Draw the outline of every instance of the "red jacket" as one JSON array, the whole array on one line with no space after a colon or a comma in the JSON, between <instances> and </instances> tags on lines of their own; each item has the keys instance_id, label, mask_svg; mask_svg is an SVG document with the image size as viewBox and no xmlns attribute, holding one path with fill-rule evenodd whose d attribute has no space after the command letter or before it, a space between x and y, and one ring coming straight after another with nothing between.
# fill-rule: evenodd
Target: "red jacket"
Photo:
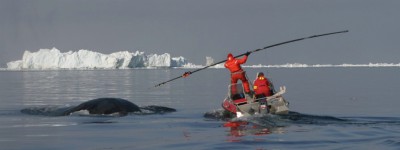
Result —
<instances>
[{"instance_id":1,"label":"red jacket","mask_svg":"<svg viewBox=\"0 0 400 150\"><path fill-rule=\"evenodd\" d=\"M225 63L224 66L228 69L229 69L231 73L234 73L243 69L241 67L240 65L246 63L248 56L245 55L244 57L240 59L236 59L232 56L233 57L228 57L228 59Z\"/></svg>"},{"instance_id":2,"label":"red jacket","mask_svg":"<svg viewBox=\"0 0 400 150\"><path fill-rule=\"evenodd\" d=\"M270 87L270 83L267 78L263 77L258 77L254 82L254 86L253 88L256 95L263 94L265 95L263 96L270 96L272 95Z\"/></svg>"}]
</instances>

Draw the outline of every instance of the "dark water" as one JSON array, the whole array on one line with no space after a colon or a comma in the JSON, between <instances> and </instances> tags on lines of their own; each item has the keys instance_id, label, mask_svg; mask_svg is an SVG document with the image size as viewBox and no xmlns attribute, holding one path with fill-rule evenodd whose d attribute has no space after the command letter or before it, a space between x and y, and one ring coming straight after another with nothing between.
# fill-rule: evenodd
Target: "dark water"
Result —
<instances>
[{"instance_id":1,"label":"dark water","mask_svg":"<svg viewBox=\"0 0 400 150\"><path fill-rule=\"evenodd\" d=\"M7 149L400 149L400 98L399 68L331 68L247 69L248 75L252 81L257 71L267 72L277 86L286 85L287 89L285 96L290 103L291 114L282 116L256 116L235 121L244 122L235 126L229 126L229 121L204 117L204 113L218 111L221 102L227 93L228 73L225 69L211 69L196 73L185 79L181 79L158 88L150 88L155 84L177 76L186 71L181 69L137 70L58 71L0 71L0 149ZM108 117L72 116L57 117L21 114L19 110L29 107L66 107L101 97L113 97L126 99L140 106L155 105L177 108L177 112L159 115L130 115L123 117Z\"/></svg>"}]
</instances>

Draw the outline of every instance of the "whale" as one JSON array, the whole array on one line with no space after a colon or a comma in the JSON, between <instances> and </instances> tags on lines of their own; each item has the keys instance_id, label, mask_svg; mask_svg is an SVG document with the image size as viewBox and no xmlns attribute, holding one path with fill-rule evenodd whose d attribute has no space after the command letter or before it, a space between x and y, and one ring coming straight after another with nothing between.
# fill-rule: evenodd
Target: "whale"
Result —
<instances>
[{"instance_id":1,"label":"whale","mask_svg":"<svg viewBox=\"0 0 400 150\"><path fill-rule=\"evenodd\" d=\"M69 109L64 112L64 115L70 115L71 113L83 110L87 110L90 114L106 114L104 115L118 113L121 115L126 115L130 112L139 112L141 111L139 107L131 102L123 99L117 98L99 98L97 99L91 100L83 103L75 107Z\"/></svg>"},{"instance_id":2,"label":"whale","mask_svg":"<svg viewBox=\"0 0 400 150\"><path fill-rule=\"evenodd\" d=\"M152 105L141 107L127 100L120 98L99 98L91 100L82 103L76 106L60 107L54 106L36 107L26 108L21 110L22 113L27 114L34 115L57 116L67 116L80 111L87 111L91 115L105 115L116 114L119 116L125 116L131 113L140 114L162 114L166 113L175 112L177 109L161 106Z\"/></svg>"}]
</instances>

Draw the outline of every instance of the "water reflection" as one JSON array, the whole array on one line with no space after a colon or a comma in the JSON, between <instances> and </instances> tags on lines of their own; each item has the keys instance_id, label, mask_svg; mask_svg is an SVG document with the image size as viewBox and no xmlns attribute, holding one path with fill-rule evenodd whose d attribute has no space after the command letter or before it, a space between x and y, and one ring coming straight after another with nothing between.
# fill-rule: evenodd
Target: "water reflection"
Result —
<instances>
[{"instance_id":1,"label":"water reflection","mask_svg":"<svg viewBox=\"0 0 400 150\"><path fill-rule=\"evenodd\" d=\"M239 137L247 135L263 135L270 134L270 130L266 127L265 127L248 122L244 121L238 121L230 122L231 121L224 123L223 127L229 128L230 133L229 134L230 136Z\"/></svg>"},{"instance_id":2,"label":"water reflection","mask_svg":"<svg viewBox=\"0 0 400 150\"><path fill-rule=\"evenodd\" d=\"M164 95L179 94L183 94L178 91L171 93L170 83L160 88L151 88L157 82L171 78L171 69L161 70L145 70L131 69L129 70L66 70L44 71L30 71L22 72L21 84L23 87L21 88L20 95L22 95L22 101L23 105L64 105L68 102L78 103L92 99L103 97L117 97L135 101L140 100L144 101L155 100L166 102L170 102L168 99L158 100L163 97L166 98L171 97ZM178 84L183 82L177 82L179 87L185 86Z\"/></svg>"}]
</instances>

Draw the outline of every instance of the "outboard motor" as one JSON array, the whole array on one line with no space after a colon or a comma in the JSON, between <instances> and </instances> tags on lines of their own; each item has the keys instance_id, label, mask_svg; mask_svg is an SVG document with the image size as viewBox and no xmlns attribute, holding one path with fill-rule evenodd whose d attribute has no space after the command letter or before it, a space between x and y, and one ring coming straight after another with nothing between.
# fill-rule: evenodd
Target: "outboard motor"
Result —
<instances>
[{"instance_id":1,"label":"outboard motor","mask_svg":"<svg viewBox=\"0 0 400 150\"><path fill-rule=\"evenodd\" d=\"M266 99L263 99L259 101L260 105L259 112L260 110L260 114L265 114L269 113L269 110Z\"/></svg>"},{"instance_id":2,"label":"outboard motor","mask_svg":"<svg viewBox=\"0 0 400 150\"><path fill-rule=\"evenodd\" d=\"M258 101L259 105L259 113L261 114L265 114L269 113L268 103L265 95L263 94L257 94L259 95L255 95L256 101Z\"/></svg>"}]
</instances>

